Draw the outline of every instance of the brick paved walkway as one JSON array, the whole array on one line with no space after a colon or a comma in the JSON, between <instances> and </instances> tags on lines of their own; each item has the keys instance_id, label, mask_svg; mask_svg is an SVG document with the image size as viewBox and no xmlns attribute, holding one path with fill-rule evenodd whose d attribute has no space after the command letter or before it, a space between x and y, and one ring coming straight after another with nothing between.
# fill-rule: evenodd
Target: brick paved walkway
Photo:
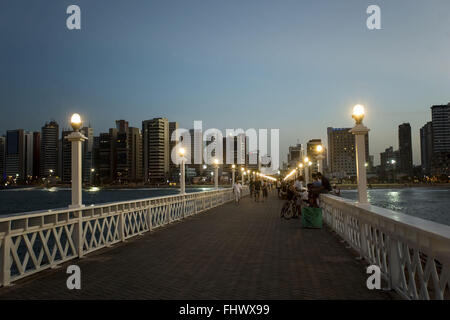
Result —
<instances>
[{"instance_id":1,"label":"brick paved walkway","mask_svg":"<svg viewBox=\"0 0 450 320\"><path fill-rule=\"evenodd\" d=\"M283 202L272 195L267 203L255 203L246 197L239 206L231 203L126 242L89 255L85 258L73 261L55 270L48 270L17 282L12 287L0 288L0 299L392 299L391 293L369 291L365 286L366 279L365 268L329 229L317 230L301 229L299 220L280 220L279 212ZM82 274L82 290L68 290L66 286L66 269L69 264L79 264Z\"/></svg>"}]
</instances>

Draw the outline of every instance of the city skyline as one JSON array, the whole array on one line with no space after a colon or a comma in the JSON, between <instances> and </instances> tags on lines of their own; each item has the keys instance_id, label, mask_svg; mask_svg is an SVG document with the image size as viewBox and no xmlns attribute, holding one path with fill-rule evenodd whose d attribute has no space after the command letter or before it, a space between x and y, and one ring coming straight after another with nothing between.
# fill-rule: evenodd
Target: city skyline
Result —
<instances>
[{"instance_id":1,"label":"city skyline","mask_svg":"<svg viewBox=\"0 0 450 320\"><path fill-rule=\"evenodd\" d=\"M289 146L316 138L326 142L326 127L347 127L351 125L351 107L358 103L365 104L367 112L366 123L371 129L371 154L375 155L375 164L379 163L379 154L390 144L397 148L397 125L408 121L412 127L413 164L420 164L420 128L431 119L429 109L432 105L445 104L449 102L450 66L446 54L449 50L450 28L448 22L449 1L436 1L434 7L418 2L412 6L409 1L381 2L382 30L369 31L366 27L366 9L371 1L348 1L344 4L328 1L313 3L258 1L207 3L203 1L177 2L168 4L134 0L131 4L112 1L76 1L83 13L82 30L70 31L65 27L67 1L32 2L16 1L1 4L2 50L3 71L0 77L0 101L4 116L0 118L0 133L19 128L35 131L46 121L53 118L64 128L68 126L68 115L77 112L93 125L96 135L107 130L116 119L124 119L137 126L144 119L165 116L174 119L184 128L191 128L194 120L202 120L207 128L280 128L280 158L283 162Z\"/></svg>"}]
</instances>

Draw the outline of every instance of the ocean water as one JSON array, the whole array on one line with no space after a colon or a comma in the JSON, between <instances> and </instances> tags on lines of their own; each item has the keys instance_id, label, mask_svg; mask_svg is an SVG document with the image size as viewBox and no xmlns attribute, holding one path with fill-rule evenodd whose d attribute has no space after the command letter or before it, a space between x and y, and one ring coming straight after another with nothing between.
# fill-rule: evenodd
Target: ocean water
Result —
<instances>
[{"instance_id":1,"label":"ocean water","mask_svg":"<svg viewBox=\"0 0 450 320\"><path fill-rule=\"evenodd\" d=\"M447 225L450 225L450 189L440 188L416 188L395 189L370 189L368 192L368 200L373 205L432 221ZM353 200L357 200L357 190L341 190L341 196Z\"/></svg>"},{"instance_id":2,"label":"ocean water","mask_svg":"<svg viewBox=\"0 0 450 320\"><path fill-rule=\"evenodd\" d=\"M14 213L18 213L41 210L53 209L67 207L71 202L71 188L62 188L52 187L54 188L44 189L32 188L0 190L0 216ZM178 189L120 189L93 189L87 190L83 190L83 204L87 205L130 200L147 198L171 195L175 195L179 193ZM198 192L202 191L213 190L213 188L186 188L186 192Z\"/></svg>"}]
</instances>

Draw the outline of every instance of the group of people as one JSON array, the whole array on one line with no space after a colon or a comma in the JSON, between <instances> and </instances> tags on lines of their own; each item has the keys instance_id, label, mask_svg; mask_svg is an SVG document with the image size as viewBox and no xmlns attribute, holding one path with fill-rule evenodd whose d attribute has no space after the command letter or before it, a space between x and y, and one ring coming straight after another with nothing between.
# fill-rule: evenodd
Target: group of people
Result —
<instances>
[{"instance_id":1,"label":"group of people","mask_svg":"<svg viewBox=\"0 0 450 320\"><path fill-rule=\"evenodd\" d=\"M263 203L268 197L268 193L273 187L272 183L265 181L261 179L250 180L249 186L250 192L250 196L254 198L255 202L259 202L261 198ZM238 204L240 201L242 194L242 189L243 187L240 182L236 182L233 186L233 190L235 197L235 202Z\"/></svg>"},{"instance_id":2,"label":"group of people","mask_svg":"<svg viewBox=\"0 0 450 320\"><path fill-rule=\"evenodd\" d=\"M293 181L286 182L282 182L278 181L277 184L278 194L280 198L286 197L290 201L296 198L298 203L298 206L305 205L313 207L318 207L319 195L323 193L330 193L334 190L330 184L329 180L319 172L312 174L312 182L304 186L303 176L299 176Z\"/></svg>"},{"instance_id":3,"label":"group of people","mask_svg":"<svg viewBox=\"0 0 450 320\"><path fill-rule=\"evenodd\" d=\"M261 198L261 194L262 196L262 203L266 200L268 196L268 192L272 189L272 184L269 182L259 179L254 179L256 180L251 180L249 185L250 191L250 196L254 197L255 202L259 202Z\"/></svg>"}]
</instances>

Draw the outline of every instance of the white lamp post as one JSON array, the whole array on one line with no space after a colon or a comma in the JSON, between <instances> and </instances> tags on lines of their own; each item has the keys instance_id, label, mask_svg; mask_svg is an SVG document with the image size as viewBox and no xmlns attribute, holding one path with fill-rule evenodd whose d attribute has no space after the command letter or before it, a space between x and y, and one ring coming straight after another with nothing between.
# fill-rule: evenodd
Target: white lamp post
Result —
<instances>
[{"instance_id":1,"label":"white lamp post","mask_svg":"<svg viewBox=\"0 0 450 320\"><path fill-rule=\"evenodd\" d=\"M247 170L248 178L248 184L250 184L251 178L251 173L250 175L251 171L249 170Z\"/></svg>"},{"instance_id":2,"label":"white lamp post","mask_svg":"<svg viewBox=\"0 0 450 320\"><path fill-rule=\"evenodd\" d=\"M232 186L234 186L235 182L235 172L236 166L234 163L232 166Z\"/></svg>"},{"instance_id":3,"label":"white lamp post","mask_svg":"<svg viewBox=\"0 0 450 320\"><path fill-rule=\"evenodd\" d=\"M215 170L214 177L215 184L215 188L218 189L218 173L219 165L219 161L216 157L216 159L214 159L214 166Z\"/></svg>"},{"instance_id":4,"label":"white lamp post","mask_svg":"<svg viewBox=\"0 0 450 320\"><path fill-rule=\"evenodd\" d=\"M356 123L354 127L349 131L355 135L356 154L357 168L358 194L359 203L364 204L368 203L367 196L367 186L366 169L365 165L366 161L365 156L365 136L369 131L369 129L363 125L362 121L364 117L364 107L361 105L356 105L353 109L352 119L353 117Z\"/></svg>"},{"instance_id":5,"label":"white lamp post","mask_svg":"<svg viewBox=\"0 0 450 320\"><path fill-rule=\"evenodd\" d=\"M178 152L180 157L180 194L185 194L185 154L185 150L184 148L180 148Z\"/></svg>"},{"instance_id":6,"label":"white lamp post","mask_svg":"<svg viewBox=\"0 0 450 320\"><path fill-rule=\"evenodd\" d=\"M78 130L81 128L82 124L81 118L79 114L76 113L71 116L71 125L74 131L65 138L71 142L72 148L71 152L71 156L72 194L72 203L68 208L80 208L85 206L82 203L82 142L88 139Z\"/></svg>"},{"instance_id":7,"label":"white lamp post","mask_svg":"<svg viewBox=\"0 0 450 320\"><path fill-rule=\"evenodd\" d=\"M308 157L305 157L304 160L305 177L305 185L307 186L309 182L309 162L310 162Z\"/></svg>"},{"instance_id":8,"label":"white lamp post","mask_svg":"<svg viewBox=\"0 0 450 320\"><path fill-rule=\"evenodd\" d=\"M321 145L317 145L316 150L317 154L318 153L317 157L318 163L318 172L321 172L321 169L323 172L323 161L324 157L322 153L323 153L323 146Z\"/></svg>"},{"instance_id":9,"label":"white lamp post","mask_svg":"<svg viewBox=\"0 0 450 320\"><path fill-rule=\"evenodd\" d=\"M242 166L241 169L241 183L243 187L244 185L244 176L245 170Z\"/></svg>"}]
</instances>

